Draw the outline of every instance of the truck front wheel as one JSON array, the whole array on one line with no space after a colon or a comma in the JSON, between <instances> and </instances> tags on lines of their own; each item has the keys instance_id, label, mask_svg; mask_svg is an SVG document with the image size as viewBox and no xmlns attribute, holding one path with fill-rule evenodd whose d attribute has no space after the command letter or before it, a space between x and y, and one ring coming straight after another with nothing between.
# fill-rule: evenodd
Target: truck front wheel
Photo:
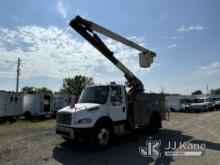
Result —
<instances>
[{"instance_id":1,"label":"truck front wheel","mask_svg":"<svg viewBox=\"0 0 220 165\"><path fill-rule=\"evenodd\" d=\"M111 137L111 131L109 127L105 126L99 126L101 127L96 127L95 129L93 142L92 142L94 146L95 143L95 147L100 148L98 149L103 149L107 147L109 145Z\"/></svg>"}]
</instances>

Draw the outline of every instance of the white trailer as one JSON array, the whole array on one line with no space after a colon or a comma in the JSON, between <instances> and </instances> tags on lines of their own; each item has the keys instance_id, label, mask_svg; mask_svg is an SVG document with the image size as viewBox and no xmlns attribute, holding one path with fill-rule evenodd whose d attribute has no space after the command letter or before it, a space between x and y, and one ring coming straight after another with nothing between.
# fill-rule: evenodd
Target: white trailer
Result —
<instances>
[{"instance_id":1,"label":"white trailer","mask_svg":"<svg viewBox=\"0 0 220 165\"><path fill-rule=\"evenodd\" d=\"M74 95L66 95L60 94L58 95L54 95L53 98L53 102L52 106L53 112L55 115L57 111L65 107L70 105L74 105Z\"/></svg>"},{"instance_id":2,"label":"white trailer","mask_svg":"<svg viewBox=\"0 0 220 165\"><path fill-rule=\"evenodd\" d=\"M21 116L23 113L23 95L22 93L8 92L4 91L0 91L0 118L11 118Z\"/></svg>"},{"instance_id":3,"label":"white trailer","mask_svg":"<svg viewBox=\"0 0 220 165\"><path fill-rule=\"evenodd\" d=\"M166 108L171 111L183 112L188 111L190 104L190 102L191 104L194 97L195 99L195 96L187 95L181 95L175 94L177 95L166 95L165 98Z\"/></svg>"},{"instance_id":4,"label":"white trailer","mask_svg":"<svg viewBox=\"0 0 220 165\"><path fill-rule=\"evenodd\" d=\"M170 110L171 111L180 111L182 110L181 103L181 96L179 95L166 95L165 98L166 108Z\"/></svg>"},{"instance_id":5,"label":"white trailer","mask_svg":"<svg viewBox=\"0 0 220 165\"><path fill-rule=\"evenodd\" d=\"M42 116L51 115L53 114L52 107L52 96L46 96L42 94L24 94L23 111L24 116L28 119L35 116Z\"/></svg>"}]
</instances>

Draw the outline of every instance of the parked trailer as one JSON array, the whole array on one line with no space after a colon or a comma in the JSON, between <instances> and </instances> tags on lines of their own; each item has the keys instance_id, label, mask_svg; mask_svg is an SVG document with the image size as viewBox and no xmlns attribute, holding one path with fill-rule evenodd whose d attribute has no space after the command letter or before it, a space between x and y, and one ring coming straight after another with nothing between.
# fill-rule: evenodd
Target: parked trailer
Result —
<instances>
[{"instance_id":1,"label":"parked trailer","mask_svg":"<svg viewBox=\"0 0 220 165\"><path fill-rule=\"evenodd\" d=\"M8 92L4 91L0 91L0 118L12 118L21 116L23 113L23 95L22 93Z\"/></svg>"},{"instance_id":2,"label":"parked trailer","mask_svg":"<svg viewBox=\"0 0 220 165\"><path fill-rule=\"evenodd\" d=\"M181 109L181 96L179 95L166 95L165 98L167 110L168 109L171 111L181 111L182 107Z\"/></svg>"},{"instance_id":3,"label":"parked trailer","mask_svg":"<svg viewBox=\"0 0 220 165\"><path fill-rule=\"evenodd\" d=\"M25 118L30 119L31 117L40 116L52 115L53 114L52 107L52 96L48 96L41 94L24 94L23 111Z\"/></svg>"},{"instance_id":4,"label":"parked trailer","mask_svg":"<svg viewBox=\"0 0 220 165\"><path fill-rule=\"evenodd\" d=\"M53 100L52 109L54 114L56 114L57 111L65 107L70 105L74 105L74 96L72 95L64 95L58 94L60 95L55 95L53 96Z\"/></svg>"},{"instance_id":5,"label":"parked trailer","mask_svg":"<svg viewBox=\"0 0 220 165\"><path fill-rule=\"evenodd\" d=\"M188 111L189 107L189 106L191 102L192 97L188 95L180 95L177 94L173 95L166 95L165 98L165 104L167 109L171 111L183 112Z\"/></svg>"}]
</instances>

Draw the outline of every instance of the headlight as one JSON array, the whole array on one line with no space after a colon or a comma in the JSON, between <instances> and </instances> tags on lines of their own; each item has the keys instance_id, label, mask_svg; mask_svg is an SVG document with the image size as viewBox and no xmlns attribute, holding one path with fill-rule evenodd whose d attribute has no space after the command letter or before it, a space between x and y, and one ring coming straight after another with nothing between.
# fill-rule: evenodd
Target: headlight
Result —
<instances>
[{"instance_id":1,"label":"headlight","mask_svg":"<svg viewBox=\"0 0 220 165\"><path fill-rule=\"evenodd\" d=\"M83 118L85 119L81 119L76 122L78 124L80 124L91 123L92 119L90 118Z\"/></svg>"}]
</instances>

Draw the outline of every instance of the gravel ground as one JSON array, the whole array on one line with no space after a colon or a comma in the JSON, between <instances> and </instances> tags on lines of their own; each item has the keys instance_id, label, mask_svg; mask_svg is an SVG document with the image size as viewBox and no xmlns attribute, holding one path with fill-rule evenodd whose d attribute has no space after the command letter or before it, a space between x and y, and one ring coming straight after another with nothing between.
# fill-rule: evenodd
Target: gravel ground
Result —
<instances>
[{"instance_id":1,"label":"gravel ground","mask_svg":"<svg viewBox=\"0 0 220 165\"><path fill-rule=\"evenodd\" d=\"M220 111L213 112L210 112L197 114L185 113L171 113L171 120L163 122L163 127L158 134L152 135L144 133L140 133L137 137L137 142L130 136L125 136L115 139L112 145L107 150L101 151L95 151L89 148L84 144L79 145L67 143L59 136L56 135L54 131L55 121L52 119L48 119L30 122L22 120L12 123L6 123L0 124L0 164L19 164L17 165L26 164L69 164L73 165L82 164L131 164L179 164L186 165L184 164L202 165L200 164L220 165ZM167 145L169 141L174 142L188 142L191 144L206 144L206 149L202 156L186 156L188 157L176 156L168 157L163 155L164 149ZM148 139L155 140L161 140L160 150L162 154L159 158L142 157L139 152L139 146L145 147Z\"/></svg>"}]
</instances>

